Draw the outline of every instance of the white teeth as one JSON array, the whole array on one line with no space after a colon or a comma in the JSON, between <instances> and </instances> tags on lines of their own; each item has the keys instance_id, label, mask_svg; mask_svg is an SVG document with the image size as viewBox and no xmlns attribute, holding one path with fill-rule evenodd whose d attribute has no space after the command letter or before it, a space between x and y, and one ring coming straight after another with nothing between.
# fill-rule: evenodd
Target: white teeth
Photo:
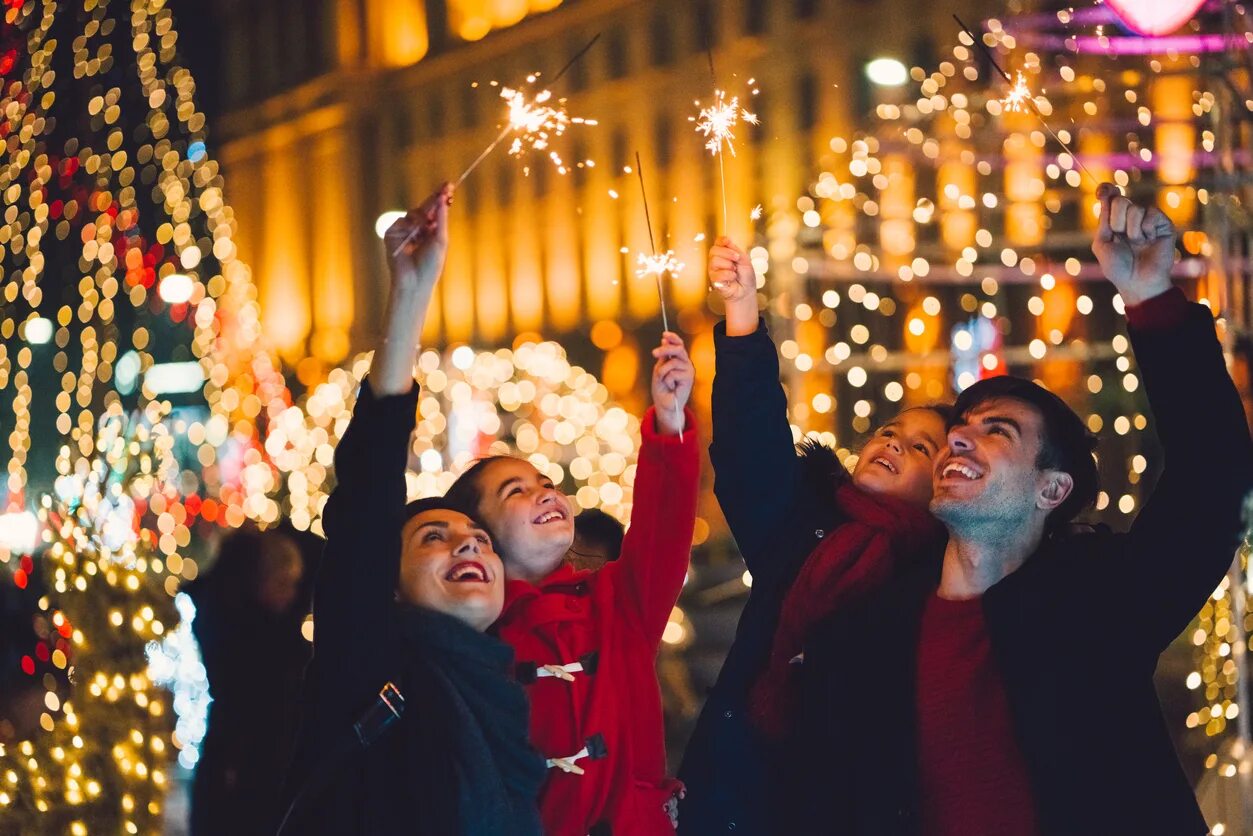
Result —
<instances>
[{"instance_id":1,"label":"white teeth","mask_svg":"<svg viewBox=\"0 0 1253 836\"><path fill-rule=\"evenodd\" d=\"M883 457L876 457L873 462L879 464L895 474L897 470L893 464L887 459Z\"/></svg>"},{"instance_id":2,"label":"white teeth","mask_svg":"<svg viewBox=\"0 0 1253 836\"><path fill-rule=\"evenodd\" d=\"M540 517L535 521L539 524L545 524L556 519L563 519L564 515L558 511L550 511Z\"/></svg>"},{"instance_id":3,"label":"white teeth","mask_svg":"<svg viewBox=\"0 0 1253 836\"><path fill-rule=\"evenodd\" d=\"M454 569L448 576L448 579L454 582L458 582L470 579L486 582L486 574L482 568L474 564L462 564Z\"/></svg>"},{"instance_id":4,"label":"white teeth","mask_svg":"<svg viewBox=\"0 0 1253 836\"><path fill-rule=\"evenodd\" d=\"M970 480L977 480L982 476L971 468L963 464L956 462L952 462L945 467L942 475L946 477L951 473L955 472Z\"/></svg>"}]
</instances>

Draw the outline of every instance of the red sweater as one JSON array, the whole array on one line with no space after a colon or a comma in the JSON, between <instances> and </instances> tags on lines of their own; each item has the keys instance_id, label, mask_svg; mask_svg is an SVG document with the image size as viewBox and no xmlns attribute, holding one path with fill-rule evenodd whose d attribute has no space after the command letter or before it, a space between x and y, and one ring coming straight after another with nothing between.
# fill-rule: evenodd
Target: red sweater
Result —
<instances>
[{"instance_id":1,"label":"red sweater","mask_svg":"<svg viewBox=\"0 0 1253 836\"><path fill-rule=\"evenodd\" d=\"M496 626L499 636L514 648L519 671L531 701L531 741L545 758L570 758L588 747L592 756L577 759L582 775L551 767L538 803L547 836L586 836L598 824L607 823L615 834L674 834L664 807L680 785L666 776L662 707L655 665L661 637L686 576L695 517L699 471L699 450L691 412L682 438L657 434L651 408L643 417L631 519L618 560L593 573L564 566L536 585L517 580L507 583L505 609ZM586 669L572 673L573 681L535 674L536 666L576 664Z\"/></svg>"},{"instance_id":2,"label":"red sweater","mask_svg":"<svg viewBox=\"0 0 1253 836\"><path fill-rule=\"evenodd\" d=\"M985 623L981 598L953 602L931 595L922 615L918 661L917 723L922 825L924 836L969 836L973 834L1010 834L1026 836L1037 833L1033 800L1025 761L1014 735L1005 687L997 669Z\"/></svg>"}]
</instances>

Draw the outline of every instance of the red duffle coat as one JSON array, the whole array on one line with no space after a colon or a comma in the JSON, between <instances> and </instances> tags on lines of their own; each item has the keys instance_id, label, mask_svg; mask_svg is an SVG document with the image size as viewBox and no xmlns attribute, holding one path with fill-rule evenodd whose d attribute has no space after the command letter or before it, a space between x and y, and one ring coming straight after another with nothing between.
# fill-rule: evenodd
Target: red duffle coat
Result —
<instances>
[{"instance_id":1,"label":"red duffle coat","mask_svg":"<svg viewBox=\"0 0 1253 836\"><path fill-rule=\"evenodd\" d=\"M699 450L691 412L683 436L657 434L651 408L643 418L631 518L619 558L595 573L564 565L537 584L516 580L507 583L505 608L494 629L515 651L519 673L531 702L531 741L545 758L574 758L583 775L552 767L540 795L541 818L548 836L586 836L590 833L638 836L674 833L664 806L680 786L666 775L662 706L655 665L662 634L683 584L688 566L698 490ZM543 665L582 666L572 672L572 681L545 674Z\"/></svg>"}]
</instances>

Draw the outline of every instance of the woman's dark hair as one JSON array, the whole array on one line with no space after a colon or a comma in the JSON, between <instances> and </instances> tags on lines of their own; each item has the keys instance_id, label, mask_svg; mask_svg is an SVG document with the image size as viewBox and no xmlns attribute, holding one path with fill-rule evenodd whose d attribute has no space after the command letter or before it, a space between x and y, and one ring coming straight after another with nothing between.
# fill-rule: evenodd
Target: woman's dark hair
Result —
<instances>
[{"instance_id":1,"label":"woman's dark hair","mask_svg":"<svg viewBox=\"0 0 1253 836\"><path fill-rule=\"evenodd\" d=\"M960 394L953 408L954 416L950 424L960 421L980 404L996 399L1008 398L1028 404L1041 415L1043 426L1040 449L1036 462L1036 468L1059 470L1070 474L1074 487L1065 501L1051 512L1047 520L1047 528L1054 529L1067 523L1094 502L1099 488L1099 476L1095 459L1096 440L1076 413L1058 396L1030 380L1011 376L999 376L976 382Z\"/></svg>"},{"instance_id":2,"label":"woman's dark hair","mask_svg":"<svg viewBox=\"0 0 1253 836\"><path fill-rule=\"evenodd\" d=\"M621 522L609 514L597 508L588 508L576 515L574 521L576 544L582 543L588 546L600 548L604 553L608 562L616 561L619 557L625 532L625 528Z\"/></svg>"},{"instance_id":3,"label":"woman's dark hair","mask_svg":"<svg viewBox=\"0 0 1253 836\"><path fill-rule=\"evenodd\" d=\"M438 507L447 507L465 514L478 522L480 513L479 507L483 497L481 485L481 478L487 467L494 462L515 457L504 455L495 455L479 459L457 478L442 498L447 505Z\"/></svg>"}]
</instances>

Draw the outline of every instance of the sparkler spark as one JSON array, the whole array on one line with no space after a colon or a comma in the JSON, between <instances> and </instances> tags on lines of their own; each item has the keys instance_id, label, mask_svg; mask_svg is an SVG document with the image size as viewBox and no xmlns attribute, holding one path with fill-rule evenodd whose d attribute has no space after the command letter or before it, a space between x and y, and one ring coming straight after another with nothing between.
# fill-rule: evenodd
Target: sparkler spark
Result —
<instances>
[{"instance_id":1,"label":"sparkler spark","mask_svg":"<svg viewBox=\"0 0 1253 836\"><path fill-rule=\"evenodd\" d=\"M749 124L759 124L758 118L755 114L740 106L737 97L732 97L728 100L724 91L714 90L714 103L709 107L702 107L696 117L689 117L689 121L695 122L697 131L706 137L705 147L714 155L719 155L723 150L724 145L735 157L733 129L741 118Z\"/></svg>"},{"instance_id":2,"label":"sparkler spark","mask_svg":"<svg viewBox=\"0 0 1253 836\"><path fill-rule=\"evenodd\" d=\"M1027 104L1033 97L1022 72L1017 70L1015 80L1009 92L1001 101L1006 111L1013 112L1025 112L1028 108Z\"/></svg>"},{"instance_id":3,"label":"sparkler spark","mask_svg":"<svg viewBox=\"0 0 1253 836\"><path fill-rule=\"evenodd\" d=\"M636 271L636 276L642 278L653 276L660 278L666 276L672 278L678 275L687 266L682 262L677 260L673 251L668 250L663 253L650 254L640 253L637 258L637 262L640 266Z\"/></svg>"},{"instance_id":4,"label":"sparkler spark","mask_svg":"<svg viewBox=\"0 0 1253 836\"><path fill-rule=\"evenodd\" d=\"M761 218L764 210L762 205L758 203L753 209L750 214L750 219L755 221Z\"/></svg>"},{"instance_id":5,"label":"sparkler spark","mask_svg":"<svg viewBox=\"0 0 1253 836\"><path fill-rule=\"evenodd\" d=\"M501 98L506 100L508 107L508 121L504 133L515 133L507 153L519 159L530 151L545 152L560 173L565 174L568 170L559 154L549 148L552 140L561 136L571 124L596 125L597 121L568 115L565 106L565 99L553 99L551 91L547 89L542 90L529 100L524 91L507 87L501 89ZM529 166L523 169L529 175Z\"/></svg>"}]
</instances>

